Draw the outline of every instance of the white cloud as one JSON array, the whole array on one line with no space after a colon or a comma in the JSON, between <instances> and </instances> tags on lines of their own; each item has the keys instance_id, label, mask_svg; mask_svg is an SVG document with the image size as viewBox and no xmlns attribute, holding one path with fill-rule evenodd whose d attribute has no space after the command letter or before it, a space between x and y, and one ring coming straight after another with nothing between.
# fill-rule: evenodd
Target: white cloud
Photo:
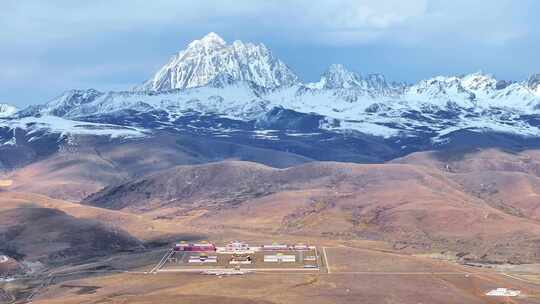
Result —
<instances>
[{"instance_id":1,"label":"white cloud","mask_svg":"<svg viewBox=\"0 0 540 304\"><path fill-rule=\"evenodd\" d=\"M286 3L282 1L249 1L245 0L233 1L219 1L201 0L196 2L164 0L121 0L113 1L97 0L84 2L60 0L52 1L30 0L25 1L8 0L0 14L0 24L5 30L0 33L0 40L11 40L17 43L28 44L50 42L77 37L93 33L104 33L111 31L139 30L153 26L192 27L198 22L209 23L215 22L241 24L254 21L268 29L280 29L287 28L291 31L333 33L340 37L344 32L376 30L388 28L407 20L422 15L427 8L427 0L381 0L377 1L367 0L323 0L317 1L297 0Z\"/></svg>"},{"instance_id":2,"label":"white cloud","mask_svg":"<svg viewBox=\"0 0 540 304\"><path fill-rule=\"evenodd\" d=\"M527 1L522 1L520 6L510 0L473 1L465 0L308 0L279 1L217 0L182 1L170 0L122 0L110 1L104 0L82 1L56 0L49 1L33 0L4 0L3 8L0 12L0 25L4 30L0 32L0 43L9 42L26 45L47 45L66 40L79 39L87 35L106 35L113 32L150 30L154 28L167 28L186 31L216 25L214 31L219 32L221 27L235 27L240 31L247 32L246 28L256 32L280 34L298 42L315 42L327 44L364 44L379 39L394 39L396 43L438 38L437 35L447 35L470 39L477 38L499 43L527 34L520 16L511 16L511 12L527 12Z\"/></svg>"},{"instance_id":3,"label":"white cloud","mask_svg":"<svg viewBox=\"0 0 540 304\"><path fill-rule=\"evenodd\" d=\"M304 9L308 11L303 20L310 26L318 27L322 26L325 30L336 31L344 30L349 32L356 29L362 30L371 29L382 29L394 26L411 18L419 17L425 13L427 8L427 0L414 0L410 1L394 0L375 1L363 0L328 0L324 1L303 1L305 5ZM303 10L295 12L301 14Z\"/></svg>"}]
</instances>

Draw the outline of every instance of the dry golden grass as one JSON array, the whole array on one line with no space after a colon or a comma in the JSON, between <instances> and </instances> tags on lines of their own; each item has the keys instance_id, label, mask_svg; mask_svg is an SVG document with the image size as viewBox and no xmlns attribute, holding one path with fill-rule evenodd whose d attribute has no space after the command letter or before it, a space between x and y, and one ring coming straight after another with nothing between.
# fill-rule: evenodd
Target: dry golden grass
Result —
<instances>
[{"instance_id":1,"label":"dry golden grass","mask_svg":"<svg viewBox=\"0 0 540 304\"><path fill-rule=\"evenodd\" d=\"M132 274L118 274L63 282L50 287L36 299L34 303L181 303L189 304L208 303L311 303L315 304L332 303L362 303L369 304L390 303L394 304L425 303L443 304L458 303L501 303L500 299L485 297L485 291L502 286L519 289L526 295L534 295L539 291L537 286L499 275L489 270L477 270L427 259L395 254L382 253L377 251L338 249L328 249L330 262L338 265L331 274L257 273L239 277L220 277L191 274L160 274L154 275ZM540 303L540 299L532 297L512 298L513 303ZM393 271L405 272L402 274L392 274L346 273L352 269L359 271L388 272ZM448 272L464 273L462 275L447 275ZM94 293L84 292L84 287L89 288ZM468 271L476 274L467 275ZM342 269L346 265L352 267Z\"/></svg>"},{"instance_id":2,"label":"dry golden grass","mask_svg":"<svg viewBox=\"0 0 540 304\"><path fill-rule=\"evenodd\" d=\"M56 199L52 199L43 195L15 192L0 192L0 211L25 206L31 206L33 205L46 208L57 209L77 218L90 219L102 221L120 227L134 236L143 240L149 240L170 235L175 235L185 233L199 233L196 229L191 228L181 221L156 220L144 215L139 215L78 204Z\"/></svg>"},{"instance_id":3,"label":"dry golden grass","mask_svg":"<svg viewBox=\"0 0 540 304\"><path fill-rule=\"evenodd\" d=\"M169 175L155 174L156 184L162 186L173 180L169 187L145 189L153 194L149 207L145 191L129 203L141 207L112 210L83 205L28 192L35 192L69 198L81 198L113 181L126 178L128 170L120 172L107 160L124 158L124 150L115 150L104 157L92 153L66 159L57 157L25 167L0 180L0 187L20 192L0 192L0 211L31 205L61 210L76 218L100 220L120 227L139 239L148 240L186 233L204 235L214 243L238 239L258 244L274 241L292 243L300 242L328 247L331 274L255 274L242 277L220 277L182 274L145 275L128 273L69 279L65 282L58 281L41 293L33 303L385 303L500 303L499 299L484 297L485 291L499 287L517 288L529 295L539 294L540 287L524 281L537 282L537 273L516 274L522 281L479 268L468 268L425 257L441 257L450 252L471 252L504 258L510 256L533 260L538 249L534 244L540 234L538 201L540 196L540 151L533 151L511 154L490 150L458 157L440 158L431 153L417 153L389 164L369 165L334 163L312 163L293 168L277 170L253 163L229 162L179 168ZM146 269L158 260L159 251L106 258L94 264L108 263L120 269ZM235 195L259 189L264 188L263 194L234 201ZM510 303L540 303L540 298L531 297L512 299ZM159 159L142 159L140 165L152 167ZM153 196L157 193L170 193L177 201ZM224 198L218 195L231 189L235 190ZM410 256L407 252L424 253L424 256ZM206 172L206 179L195 178ZM193 182L192 187L180 188ZM523 213L516 217L514 210Z\"/></svg>"}]
</instances>

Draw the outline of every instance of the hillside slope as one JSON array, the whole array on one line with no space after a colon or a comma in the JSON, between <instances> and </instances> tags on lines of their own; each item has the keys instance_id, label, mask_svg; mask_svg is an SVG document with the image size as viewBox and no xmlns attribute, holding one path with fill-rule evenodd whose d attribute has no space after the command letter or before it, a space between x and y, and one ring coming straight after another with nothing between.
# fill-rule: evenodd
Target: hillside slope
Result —
<instances>
[{"instance_id":1,"label":"hillside slope","mask_svg":"<svg viewBox=\"0 0 540 304\"><path fill-rule=\"evenodd\" d=\"M59 210L34 206L26 206L0 212L0 237L2 241L0 245L0 252L19 260L38 261L45 264L58 263L66 263L85 260L92 257L108 255L115 252L130 250L141 249L142 245L139 241L120 229L111 227L101 222L74 218Z\"/></svg>"},{"instance_id":2,"label":"hillside slope","mask_svg":"<svg viewBox=\"0 0 540 304\"><path fill-rule=\"evenodd\" d=\"M493 149L487 149L469 153L457 152L453 153L445 152L429 152L415 153L403 158L394 160L393 163L404 163L424 166L444 172L445 176L461 185L464 191L485 202L491 206L509 214L538 221L540 220L540 194L538 190L540 185L540 153L536 150L526 150L519 152L505 152Z\"/></svg>"},{"instance_id":3,"label":"hillside slope","mask_svg":"<svg viewBox=\"0 0 540 304\"><path fill-rule=\"evenodd\" d=\"M193 166L181 166L153 174L116 186L111 186L87 198L84 203L96 206L174 219L189 217L193 226L251 230L272 234L279 233L309 235L321 237L384 240L392 242L396 248L404 250L450 250L469 260L489 262L511 262L539 261L540 224L536 221L507 212L468 192L459 181L448 177L441 171L423 166L404 164L363 165L340 163L311 163L284 169L274 169L257 164L242 162L225 162Z\"/></svg>"},{"instance_id":4,"label":"hillside slope","mask_svg":"<svg viewBox=\"0 0 540 304\"><path fill-rule=\"evenodd\" d=\"M3 177L13 183L8 190L44 194L54 198L65 199L72 201L77 201L107 186L117 184L131 179L178 165L184 165L205 163L227 159L251 160L277 167L285 167L310 161L310 159L293 153L282 152L219 141L215 141L187 136L177 137L163 135L150 138L145 138L120 141L106 141L94 137L78 138L59 146L58 151L52 151L46 156L33 158L30 164L6 172Z\"/></svg>"}]
</instances>

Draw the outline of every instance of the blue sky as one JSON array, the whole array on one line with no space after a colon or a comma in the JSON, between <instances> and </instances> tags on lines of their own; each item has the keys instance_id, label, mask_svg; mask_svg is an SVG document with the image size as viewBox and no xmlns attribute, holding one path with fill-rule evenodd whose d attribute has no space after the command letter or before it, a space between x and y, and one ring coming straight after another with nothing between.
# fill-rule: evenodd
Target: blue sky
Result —
<instances>
[{"instance_id":1,"label":"blue sky","mask_svg":"<svg viewBox=\"0 0 540 304\"><path fill-rule=\"evenodd\" d=\"M340 63L361 74L381 73L391 80L412 82L437 75L462 74L479 71L490 73L501 79L525 80L531 73L540 72L540 1L530 0L313 0L272 1L240 0L209 1L145 0L103 0L83 1L61 0L3 0L0 16L0 102L21 106L45 102L70 88L95 88L101 90L128 89L148 78L176 52L184 48L187 43L213 30L228 41L239 40L264 43L306 81L316 80L329 64Z\"/></svg>"}]
</instances>

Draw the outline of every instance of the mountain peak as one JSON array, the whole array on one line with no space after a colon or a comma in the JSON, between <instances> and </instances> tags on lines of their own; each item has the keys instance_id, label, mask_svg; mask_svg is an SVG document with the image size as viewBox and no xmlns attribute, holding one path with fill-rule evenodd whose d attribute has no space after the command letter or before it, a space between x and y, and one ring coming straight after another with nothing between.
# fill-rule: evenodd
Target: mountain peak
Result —
<instances>
[{"instance_id":1,"label":"mountain peak","mask_svg":"<svg viewBox=\"0 0 540 304\"><path fill-rule=\"evenodd\" d=\"M181 51L157 72L151 79L144 83L140 89L154 91L165 91L173 89L184 89L211 85L216 77L227 75L227 82L243 81L253 83L258 87L271 89L284 86L288 86L298 83L298 78L290 68L277 58L262 44L243 43L237 40L229 46L217 33L211 32L199 40L192 41L185 50Z\"/></svg>"},{"instance_id":2,"label":"mountain peak","mask_svg":"<svg viewBox=\"0 0 540 304\"><path fill-rule=\"evenodd\" d=\"M528 87L532 90L537 92L540 93L540 74L532 74L529 78L527 82Z\"/></svg>"},{"instance_id":3,"label":"mountain peak","mask_svg":"<svg viewBox=\"0 0 540 304\"><path fill-rule=\"evenodd\" d=\"M331 64L321 76L321 78L319 82L307 84L305 86L311 89L319 89L340 90L347 91L346 95L348 95L351 99L355 99L359 96L369 96L374 98L384 96L396 96L404 91L406 85L402 83L388 83L382 74L369 74L365 77L360 76L360 74L350 71L343 64Z\"/></svg>"},{"instance_id":4,"label":"mountain peak","mask_svg":"<svg viewBox=\"0 0 540 304\"><path fill-rule=\"evenodd\" d=\"M7 104L1 103L0 104L0 118L3 117L7 117L11 116L16 113L18 109L15 107Z\"/></svg>"},{"instance_id":5,"label":"mountain peak","mask_svg":"<svg viewBox=\"0 0 540 304\"><path fill-rule=\"evenodd\" d=\"M361 81L361 77L357 74L346 69L344 65L340 64L331 64L328 68L322 75L321 80L324 84L323 83L323 87L329 89L344 89L360 85Z\"/></svg>"},{"instance_id":6,"label":"mountain peak","mask_svg":"<svg viewBox=\"0 0 540 304\"><path fill-rule=\"evenodd\" d=\"M226 41L217 34L213 32L211 32L206 35L200 39L192 42L188 45L188 49L200 46L207 47L225 47L226 45Z\"/></svg>"},{"instance_id":7,"label":"mountain peak","mask_svg":"<svg viewBox=\"0 0 540 304\"><path fill-rule=\"evenodd\" d=\"M482 72L477 72L467 75L463 76L461 79L461 85L466 89L474 91L479 90L491 90L497 88L497 81L491 74L487 74Z\"/></svg>"},{"instance_id":8,"label":"mountain peak","mask_svg":"<svg viewBox=\"0 0 540 304\"><path fill-rule=\"evenodd\" d=\"M217 34L214 32L210 32L201 39L201 41L208 42L216 42L222 44L226 44L226 43L223 38L222 38Z\"/></svg>"}]
</instances>

